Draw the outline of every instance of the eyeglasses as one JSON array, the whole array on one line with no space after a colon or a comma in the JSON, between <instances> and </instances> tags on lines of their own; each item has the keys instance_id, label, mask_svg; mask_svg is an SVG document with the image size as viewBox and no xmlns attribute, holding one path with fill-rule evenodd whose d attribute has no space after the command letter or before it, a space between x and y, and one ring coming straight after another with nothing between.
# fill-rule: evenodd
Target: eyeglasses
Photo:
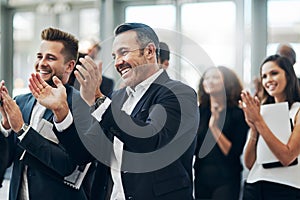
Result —
<instances>
[{"instance_id":1,"label":"eyeglasses","mask_svg":"<svg viewBox=\"0 0 300 200\"><path fill-rule=\"evenodd\" d=\"M141 48L131 50L126 48L122 48L116 51L118 52L115 54L113 52L112 56L114 61L116 58L116 56L122 56L122 57L126 56L130 53L134 52L138 50L142 51L146 48L139 49Z\"/></svg>"}]
</instances>

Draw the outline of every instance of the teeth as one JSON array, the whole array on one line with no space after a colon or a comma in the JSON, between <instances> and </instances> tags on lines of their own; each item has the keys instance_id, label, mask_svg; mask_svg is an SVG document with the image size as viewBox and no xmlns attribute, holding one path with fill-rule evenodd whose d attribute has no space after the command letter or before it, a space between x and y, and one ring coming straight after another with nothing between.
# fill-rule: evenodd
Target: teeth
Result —
<instances>
[{"instance_id":1,"label":"teeth","mask_svg":"<svg viewBox=\"0 0 300 200\"><path fill-rule=\"evenodd\" d=\"M40 69L39 73L42 74L46 74L50 72L46 71L41 71Z\"/></svg>"},{"instance_id":2,"label":"teeth","mask_svg":"<svg viewBox=\"0 0 300 200\"><path fill-rule=\"evenodd\" d=\"M123 75L129 71L131 69L127 68L121 71L122 76Z\"/></svg>"},{"instance_id":3,"label":"teeth","mask_svg":"<svg viewBox=\"0 0 300 200\"><path fill-rule=\"evenodd\" d=\"M276 87L276 85L274 84L269 84L268 87L270 90L274 90Z\"/></svg>"}]
</instances>

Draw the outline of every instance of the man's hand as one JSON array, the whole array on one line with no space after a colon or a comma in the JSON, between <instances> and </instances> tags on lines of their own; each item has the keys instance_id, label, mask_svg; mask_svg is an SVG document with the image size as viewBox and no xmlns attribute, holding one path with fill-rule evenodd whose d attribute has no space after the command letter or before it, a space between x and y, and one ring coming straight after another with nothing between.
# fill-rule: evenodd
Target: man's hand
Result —
<instances>
[{"instance_id":1,"label":"man's hand","mask_svg":"<svg viewBox=\"0 0 300 200\"><path fill-rule=\"evenodd\" d=\"M53 111L54 114L57 122L61 122L67 115L69 111L69 106L68 108L66 89L62 83L57 77L53 77L53 81L57 88L53 87L52 87L43 80L38 73L34 74L31 74L31 78L29 80L29 88L33 95L37 100L40 104Z\"/></svg>"},{"instance_id":2,"label":"man's hand","mask_svg":"<svg viewBox=\"0 0 300 200\"><path fill-rule=\"evenodd\" d=\"M85 56L85 58L80 58L80 62L81 62L83 66L79 65L76 66L76 67L78 71L75 71L74 73L77 79L80 84L80 92L81 96L84 100L89 106L93 105L95 101L95 97L99 97L103 95L102 94L99 88L102 82L102 63L101 63L97 66L95 62L88 56Z\"/></svg>"},{"instance_id":3,"label":"man's hand","mask_svg":"<svg viewBox=\"0 0 300 200\"><path fill-rule=\"evenodd\" d=\"M5 129L9 129L11 128L9 123L8 120L7 115L4 109L3 104L3 99L4 93L8 93L8 91L6 87L5 86L5 82L3 79L0 83L0 102L1 100L0 108L0 112L2 116L2 122L1 120L2 125Z\"/></svg>"},{"instance_id":4,"label":"man's hand","mask_svg":"<svg viewBox=\"0 0 300 200\"><path fill-rule=\"evenodd\" d=\"M10 97L7 89L4 85L4 82L1 82L1 91L2 105L0 109L2 116L2 124L5 129L10 129L10 128L15 132L16 132L20 131L24 122L23 119L22 114L18 106L14 100Z\"/></svg>"}]
</instances>

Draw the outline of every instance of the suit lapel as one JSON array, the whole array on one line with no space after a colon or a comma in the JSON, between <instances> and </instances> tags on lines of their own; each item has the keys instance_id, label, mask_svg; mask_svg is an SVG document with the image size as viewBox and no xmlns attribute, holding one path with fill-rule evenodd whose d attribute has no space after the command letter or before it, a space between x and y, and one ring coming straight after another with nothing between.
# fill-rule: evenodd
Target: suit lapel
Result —
<instances>
[{"instance_id":1,"label":"suit lapel","mask_svg":"<svg viewBox=\"0 0 300 200\"><path fill-rule=\"evenodd\" d=\"M29 124L30 120L30 117L34 106L36 102L36 100L32 95L29 99L28 103L26 104L25 105L23 109L24 110L28 111L26 112L22 112L23 116L24 122Z\"/></svg>"},{"instance_id":2,"label":"suit lapel","mask_svg":"<svg viewBox=\"0 0 300 200\"><path fill-rule=\"evenodd\" d=\"M149 100L149 97L153 96L152 92L153 93L155 92L155 88L159 88L161 84L162 85L169 79L168 75L165 70L164 70L150 86L146 92L139 101L135 107L131 115L131 116L135 117L139 112L143 111L142 109L147 101Z\"/></svg>"},{"instance_id":3,"label":"suit lapel","mask_svg":"<svg viewBox=\"0 0 300 200\"><path fill-rule=\"evenodd\" d=\"M51 110L47 109L46 108L45 114L44 112L43 118L48 121L51 121L53 117L53 112Z\"/></svg>"}]
</instances>

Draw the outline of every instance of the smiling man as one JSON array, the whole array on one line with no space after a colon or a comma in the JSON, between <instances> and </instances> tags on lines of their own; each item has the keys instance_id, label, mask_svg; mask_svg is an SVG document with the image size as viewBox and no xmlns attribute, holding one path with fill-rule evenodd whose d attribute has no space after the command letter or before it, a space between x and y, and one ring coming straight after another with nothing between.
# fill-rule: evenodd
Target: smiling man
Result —
<instances>
[{"instance_id":1,"label":"smiling man","mask_svg":"<svg viewBox=\"0 0 300 200\"><path fill-rule=\"evenodd\" d=\"M36 57L35 69L42 79L58 90L64 90L63 97L60 97L61 92L54 92L53 100L64 98L67 100L62 103L57 101L48 109L44 106L38 103L36 98L30 93L18 96L13 100L10 96L3 80L0 82L0 95L2 102L0 110L2 116L1 127L0 140L7 141L8 145L3 151L9 154L10 164L14 163L10 185L9 200L15 200L19 199L26 200L38 200L42 199L49 200L63 200L70 199L85 200L86 197L82 189L77 190L72 188L64 183L64 177L70 175L74 170L76 166L74 161L62 146L53 131L55 129L64 129L61 122L68 123L67 127L73 123L68 116L70 115L69 108L74 95L80 97L78 91L76 93L71 86L63 86L67 81L73 69L77 59L78 41L75 37L58 29L49 28L42 31L41 36L42 41ZM61 87L57 87L53 80L60 80ZM72 134L77 134L76 129L71 127ZM46 92L46 88L41 88ZM0 155L4 155L2 151Z\"/></svg>"},{"instance_id":2,"label":"smiling man","mask_svg":"<svg viewBox=\"0 0 300 200\"><path fill-rule=\"evenodd\" d=\"M89 94L81 92L83 98L88 104L96 109L92 114L99 122L101 129L105 131L108 138L113 138L113 154L115 158L110 167L110 174L113 184L110 200L118 199L122 200L129 199L157 200L182 199L189 200L193 199L192 194L192 160L194 149L194 139L198 124L199 116L195 91L182 83L170 79L165 71L158 66L159 39L153 29L145 24L137 23L125 23L115 28L115 37L112 48L112 56L115 61L115 67L125 83L126 87L114 92L111 99L101 96L94 105L94 99ZM77 77L84 90L94 86L101 74L95 65L83 65L87 68L78 67L79 71L89 77L93 74L100 74L94 80L90 79L83 80L77 72ZM93 153L93 148L88 149ZM93 154L97 157L97 151ZM83 63L87 63L82 59Z\"/></svg>"},{"instance_id":3,"label":"smiling man","mask_svg":"<svg viewBox=\"0 0 300 200\"><path fill-rule=\"evenodd\" d=\"M83 66L77 66L76 77L81 85L80 92L83 99L90 107L95 122L91 128L87 127L81 138L87 149L101 162L108 166L97 169L97 173L105 172L107 176L95 176L101 178L98 187L98 191L105 184L106 199L115 200L135 199L140 200L161 200L178 199L192 200L193 181L192 174L192 161L195 145L195 139L199 118L196 94L194 90L180 82L171 80L165 71L159 67L157 60L159 49L159 40L153 29L145 24L137 23L125 23L117 27L115 31L115 37L112 48L112 55L115 62L115 67L126 84L124 88L114 91L110 99L97 91L99 98L95 99L95 92L102 77L100 68L88 58L81 58L80 60ZM50 95L43 92L40 88L47 87L47 83L37 76L32 83L31 89L36 97L46 102L52 99ZM72 143L66 144L66 148L72 148ZM60 135L67 137L71 132ZM97 188L96 183L92 188Z\"/></svg>"}]
</instances>

